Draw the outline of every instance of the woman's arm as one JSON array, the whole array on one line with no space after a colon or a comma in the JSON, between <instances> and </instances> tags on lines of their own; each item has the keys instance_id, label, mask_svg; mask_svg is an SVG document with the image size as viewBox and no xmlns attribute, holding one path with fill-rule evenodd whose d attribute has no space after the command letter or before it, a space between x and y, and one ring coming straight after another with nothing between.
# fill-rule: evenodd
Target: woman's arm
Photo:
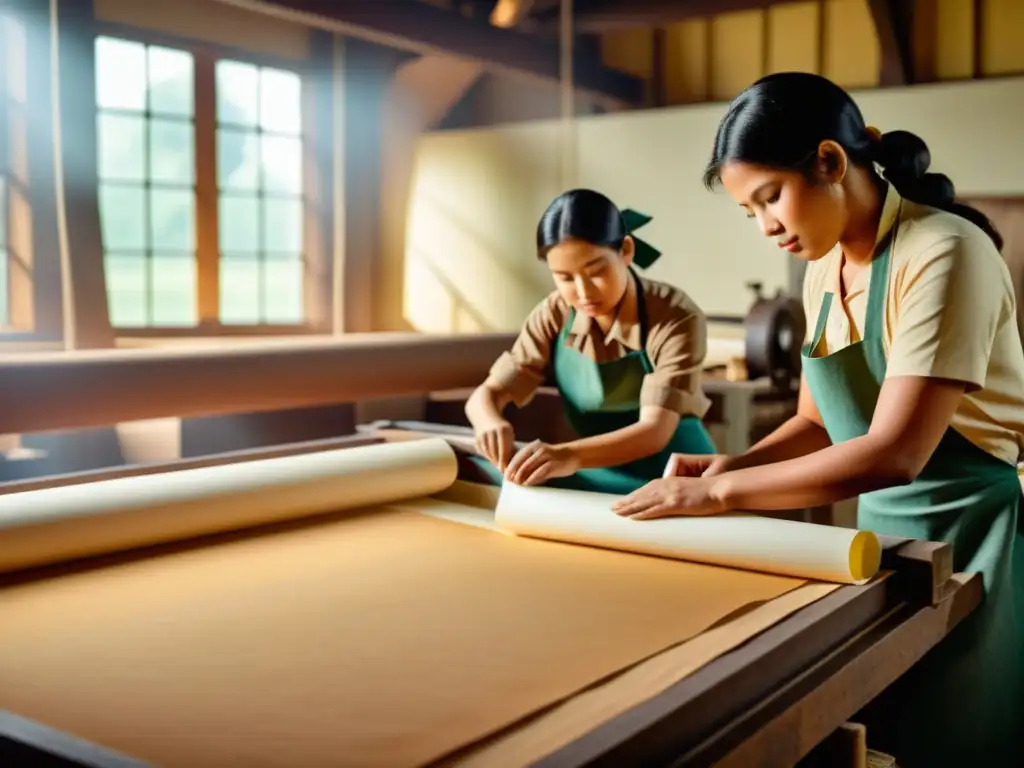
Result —
<instances>
[{"instance_id":1,"label":"woman's arm","mask_svg":"<svg viewBox=\"0 0 1024 768\"><path fill-rule=\"evenodd\" d=\"M776 510L826 505L867 492L912 482L927 463L946 431L967 387L961 382L915 376L900 376L887 379L882 387L868 434L802 456L771 464L725 472L711 480L710 494L726 509Z\"/></svg>"},{"instance_id":2,"label":"woman's arm","mask_svg":"<svg viewBox=\"0 0 1024 768\"><path fill-rule=\"evenodd\" d=\"M799 392L797 414L788 420L741 455L726 457L716 464L714 474L765 465L805 456L830 446L831 442L824 428L822 420L805 381L802 376Z\"/></svg>"},{"instance_id":3,"label":"woman's arm","mask_svg":"<svg viewBox=\"0 0 1024 768\"><path fill-rule=\"evenodd\" d=\"M983 233L971 231L950 234L941 231L932 245L910 256L895 297L900 309L888 351L886 374L867 434L808 454L768 465L728 471L713 477L674 477L657 480L614 505L617 513L642 519L681 514L713 514L729 509L775 510L820 506L883 488L907 484L920 474L948 429L965 393L985 385L997 329L1014 321L1012 286L1003 260Z\"/></svg>"},{"instance_id":4,"label":"woman's arm","mask_svg":"<svg viewBox=\"0 0 1024 768\"><path fill-rule=\"evenodd\" d=\"M473 428L479 430L500 421L504 420L503 411L513 399L507 389L495 387L486 382L476 388L466 402L465 409L466 416Z\"/></svg>"},{"instance_id":5,"label":"woman's arm","mask_svg":"<svg viewBox=\"0 0 1024 768\"><path fill-rule=\"evenodd\" d=\"M580 468L592 468L617 466L641 459L659 452L664 449L672 437L680 421L680 413L656 406L645 406L640 409L638 422L614 431L561 444L554 448L567 451L574 458Z\"/></svg>"},{"instance_id":6,"label":"woman's arm","mask_svg":"<svg viewBox=\"0 0 1024 768\"><path fill-rule=\"evenodd\" d=\"M477 387L467 400L464 412L475 433L477 450L504 473L513 457L515 436L513 428L502 412L510 403L521 407L527 403L544 380L544 374L549 362L553 341L557 335L564 312L556 294L552 293L535 307L526 320L511 350L504 352L493 364L484 383Z\"/></svg>"},{"instance_id":7,"label":"woman's arm","mask_svg":"<svg viewBox=\"0 0 1024 768\"><path fill-rule=\"evenodd\" d=\"M952 234L941 233L930 246L909 258L898 292L899 317L887 356L887 372L867 435L819 450L804 457L719 475L717 488L713 491L728 507L768 510L824 505L878 489L911 482L925 466L951 422L967 389L984 386L997 328L1013 321L1013 291L1005 263L981 231Z\"/></svg>"},{"instance_id":8,"label":"woman's arm","mask_svg":"<svg viewBox=\"0 0 1024 768\"><path fill-rule=\"evenodd\" d=\"M467 401L464 409L467 419L476 430L493 428L498 422L504 423L503 411L511 402L521 407L530 401L538 387L542 385L551 356L553 344L565 319L565 306L556 293L552 293L539 303L527 317L511 349L501 354L492 366L484 383L477 387Z\"/></svg>"}]
</instances>

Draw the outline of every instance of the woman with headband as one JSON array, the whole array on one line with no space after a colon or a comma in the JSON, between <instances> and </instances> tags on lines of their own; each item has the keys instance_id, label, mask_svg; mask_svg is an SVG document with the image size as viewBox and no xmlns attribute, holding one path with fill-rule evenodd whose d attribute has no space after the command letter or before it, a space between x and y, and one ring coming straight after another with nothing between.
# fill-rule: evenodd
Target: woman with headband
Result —
<instances>
[{"instance_id":1,"label":"woman with headband","mask_svg":"<svg viewBox=\"0 0 1024 768\"><path fill-rule=\"evenodd\" d=\"M580 188L562 194L549 205L536 228L537 253L551 271L556 289L531 312L511 350L501 355L484 383L469 398L466 409L482 459L475 462L496 482L507 481L522 485L547 485L626 494L661 474L672 453L713 454L716 449L701 420L710 405L699 384L706 347L706 323L702 312L682 290L639 276L634 267L648 268L661 254L632 233L651 218L629 210L621 212L605 195ZM507 405L527 405L537 388L551 378L563 399L566 418L578 438L558 445L535 441L515 452L513 428L502 414Z\"/></svg>"},{"instance_id":2,"label":"woman with headband","mask_svg":"<svg viewBox=\"0 0 1024 768\"><path fill-rule=\"evenodd\" d=\"M788 73L762 78L733 101L720 124L704 181L710 189L719 184L777 246L808 262L802 298L809 328L797 415L745 453L728 457L672 457L666 475L614 504L617 513L634 519L812 507L859 496L857 527L882 534L952 543L955 571L981 573L985 590L984 603L856 719L866 724L869 743L893 755L901 768L938 768L974 764L995 768L1022 765L1024 732L1024 545L1018 465L1024 452L1024 354L1016 320L1016 302L999 235L981 212L956 201L953 183L944 175L928 172L930 155L922 139L905 131L883 133L866 125L852 97L830 81L812 74Z\"/></svg>"}]
</instances>

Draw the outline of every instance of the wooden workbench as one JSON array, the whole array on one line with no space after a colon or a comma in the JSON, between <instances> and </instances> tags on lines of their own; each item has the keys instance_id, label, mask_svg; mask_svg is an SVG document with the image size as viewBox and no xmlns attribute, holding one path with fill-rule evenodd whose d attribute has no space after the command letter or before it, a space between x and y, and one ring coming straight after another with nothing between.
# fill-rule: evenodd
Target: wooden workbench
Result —
<instances>
[{"instance_id":1,"label":"wooden workbench","mask_svg":"<svg viewBox=\"0 0 1024 768\"><path fill-rule=\"evenodd\" d=\"M906 671L981 601L981 578L952 574L952 553L949 545L884 538L883 568L892 574L863 586L842 586L645 701L607 720L538 761L536 765L557 768L591 765L761 766L767 768L792 766ZM125 767L142 765L98 745L89 744L12 713L0 713L0 765ZM97 481L139 472L170 471L181 467L170 465L123 469L49 480L48 485ZM268 452L258 450L204 458L204 465L264 459ZM330 449L331 440L294 447L297 452ZM383 433L362 435L363 441L387 439Z\"/></svg>"}]
</instances>

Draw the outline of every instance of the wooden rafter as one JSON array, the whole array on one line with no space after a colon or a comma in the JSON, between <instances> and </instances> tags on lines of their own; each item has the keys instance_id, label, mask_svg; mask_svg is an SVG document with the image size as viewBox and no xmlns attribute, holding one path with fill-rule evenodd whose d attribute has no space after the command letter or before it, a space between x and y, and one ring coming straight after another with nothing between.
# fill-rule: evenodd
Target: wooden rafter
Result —
<instances>
[{"instance_id":1,"label":"wooden rafter","mask_svg":"<svg viewBox=\"0 0 1024 768\"><path fill-rule=\"evenodd\" d=\"M881 53L879 80L881 86L894 86L907 85L914 82L914 60L911 39L913 0L869 0L869 6L879 40Z\"/></svg>"},{"instance_id":2,"label":"wooden rafter","mask_svg":"<svg viewBox=\"0 0 1024 768\"><path fill-rule=\"evenodd\" d=\"M557 81L560 75L558 43L543 38L493 26L486 18L469 18L425 3L408 1L328 0L219 0L250 7L260 7L314 26L321 25L341 33L391 47L417 53L450 55L484 62L487 66ZM587 50L579 50L574 57L574 79L576 90L630 105L638 105L643 101L644 84L641 79L604 65L599 56Z\"/></svg>"},{"instance_id":3,"label":"wooden rafter","mask_svg":"<svg viewBox=\"0 0 1024 768\"><path fill-rule=\"evenodd\" d=\"M591 0L576 14L575 25L580 33L599 33L621 28L662 26L668 24L730 12L763 9L781 2L768 0L667 0ZM548 12L545 21L549 24L557 22L557 14ZM796 0L781 0L785 2Z\"/></svg>"}]
</instances>

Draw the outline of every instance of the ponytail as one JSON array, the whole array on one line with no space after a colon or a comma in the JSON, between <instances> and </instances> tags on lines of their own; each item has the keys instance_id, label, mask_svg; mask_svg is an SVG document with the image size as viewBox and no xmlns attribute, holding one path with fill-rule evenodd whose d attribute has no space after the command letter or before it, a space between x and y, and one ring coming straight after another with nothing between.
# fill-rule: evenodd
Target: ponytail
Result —
<instances>
[{"instance_id":1,"label":"ponytail","mask_svg":"<svg viewBox=\"0 0 1024 768\"><path fill-rule=\"evenodd\" d=\"M1004 243L1003 238L987 216L977 209L956 201L956 192L952 181L944 174L928 172L931 160L927 145L919 136L906 131L894 131L880 135L873 160L882 168L882 175L896 190L901 196L917 203L940 209L967 219L985 232L1001 252Z\"/></svg>"}]
</instances>

